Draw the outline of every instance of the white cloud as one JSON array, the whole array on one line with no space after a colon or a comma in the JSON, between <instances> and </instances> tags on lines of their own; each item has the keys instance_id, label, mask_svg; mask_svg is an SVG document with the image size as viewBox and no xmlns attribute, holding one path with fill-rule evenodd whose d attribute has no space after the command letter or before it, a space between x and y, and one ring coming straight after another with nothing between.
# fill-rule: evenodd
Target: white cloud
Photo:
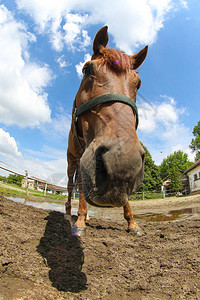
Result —
<instances>
[{"instance_id":1,"label":"white cloud","mask_svg":"<svg viewBox=\"0 0 200 300\"><path fill-rule=\"evenodd\" d=\"M84 58L84 62L81 62L75 66L78 76L81 80L82 77L82 69L85 63L91 60L91 55L89 54L85 54Z\"/></svg>"},{"instance_id":2,"label":"white cloud","mask_svg":"<svg viewBox=\"0 0 200 300\"><path fill-rule=\"evenodd\" d=\"M154 103L144 102L140 104L139 111L140 122L139 126L139 130L149 133L153 131L159 126L159 128L167 128L173 124L177 124L179 117L179 115L185 111L183 109L179 109L176 107L176 103L174 99L171 97L165 96L161 96L161 100L163 98L166 100L159 103Z\"/></svg>"},{"instance_id":3,"label":"white cloud","mask_svg":"<svg viewBox=\"0 0 200 300\"><path fill-rule=\"evenodd\" d=\"M84 48L90 45L91 43L91 39L88 35L88 32L86 30L82 30L83 44L83 46Z\"/></svg>"},{"instance_id":4,"label":"white cloud","mask_svg":"<svg viewBox=\"0 0 200 300\"><path fill-rule=\"evenodd\" d=\"M184 0L180 0L180 4L186 9L188 9L188 5L187 1Z\"/></svg>"},{"instance_id":5,"label":"white cloud","mask_svg":"<svg viewBox=\"0 0 200 300\"><path fill-rule=\"evenodd\" d=\"M144 132L148 133L154 131L156 126L156 121L157 107L149 103L145 102L146 103L142 103L138 109L139 117L139 125L138 130Z\"/></svg>"},{"instance_id":6,"label":"white cloud","mask_svg":"<svg viewBox=\"0 0 200 300\"><path fill-rule=\"evenodd\" d=\"M71 65L70 64L68 61L67 62L64 55L63 55L61 56L57 59L57 63L58 63L61 69L66 68Z\"/></svg>"},{"instance_id":7,"label":"white cloud","mask_svg":"<svg viewBox=\"0 0 200 300\"><path fill-rule=\"evenodd\" d=\"M61 0L53 1L45 0L41 1L35 0L30 1L22 0L17 0L18 8L24 10L31 15L38 27L40 32L46 33L50 34L54 48L59 51L63 48L64 41L68 47L79 49L90 44L90 39L87 33L86 26L96 24L108 24L110 33L113 35L116 45L120 48L128 52L133 53L137 47L141 45L154 43L157 37L157 33L162 27L169 11L175 8L187 8L187 1L183 0L178 2L174 0L142 0L138 1L122 0L116 1L113 5L113 1L109 0L94 1L90 0ZM81 10L81 14L76 12Z\"/></svg>"},{"instance_id":8,"label":"white cloud","mask_svg":"<svg viewBox=\"0 0 200 300\"><path fill-rule=\"evenodd\" d=\"M46 122L50 120L50 109L47 102L47 95L43 90L50 82L52 75L47 65L41 66L30 61L28 50L28 43L35 41L35 36L28 32L23 24L19 22L16 22L10 12L2 5L0 7L0 42L1 46L0 65L0 121L6 125L15 124L22 127L30 126L31 127L37 126L42 122Z\"/></svg>"},{"instance_id":9,"label":"white cloud","mask_svg":"<svg viewBox=\"0 0 200 300\"><path fill-rule=\"evenodd\" d=\"M68 13L66 16L66 22L63 28L65 32L64 37L66 44L69 48L74 49L75 47L75 45L82 45L83 48L87 47L91 42L90 38L88 35L86 30L81 30L82 25L87 22L86 21L88 16L87 14L83 16L78 14L74 14Z\"/></svg>"},{"instance_id":10,"label":"white cloud","mask_svg":"<svg viewBox=\"0 0 200 300\"><path fill-rule=\"evenodd\" d=\"M56 184L63 186L66 186L67 180L66 182L67 177L66 174L67 166L66 151L61 151L53 148L45 147L40 151L35 151L26 149L23 154L19 152L14 138L10 137L9 133L5 132L0 129L0 152L1 166L7 167L8 169L18 173L24 175L26 170L28 171L28 175L31 176L37 177L41 179L48 180L48 182ZM0 167L0 174L6 176L11 172L4 172Z\"/></svg>"},{"instance_id":11,"label":"white cloud","mask_svg":"<svg viewBox=\"0 0 200 300\"><path fill-rule=\"evenodd\" d=\"M48 138L49 137L52 141L52 139L62 141L66 141L71 125L71 115L64 113L62 110L58 113L57 113L55 117L51 119L51 121L42 125L40 128L44 135Z\"/></svg>"},{"instance_id":12,"label":"white cloud","mask_svg":"<svg viewBox=\"0 0 200 300\"><path fill-rule=\"evenodd\" d=\"M50 177L54 177L55 174L59 173L66 174L66 169L67 165L66 158L66 152L63 151L62 156L49 160L48 161L32 157L29 156L15 162L15 167L19 165L20 170L21 169L28 170L30 176L32 176L40 178L46 180ZM55 181L51 183L58 184Z\"/></svg>"},{"instance_id":13,"label":"white cloud","mask_svg":"<svg viewBox=\"0 0 200 300\"><path fill-rule=\"evenodd\" d=\"M6 157L9 156L20 157L23 155L19 152L17 144L14 138L10 136L10 134L2 129L1 127L0 130L0 154L6 156Z\"/></svg>"},{"instance_id":14,"label":"white cloud","mask_svg":"<svg viewBox=\"0 0 200 300\"><path fill-rule=\"evenodd\" d=\"M140 139L148 149L152 155L157 164L161 163L164 157L175 151L180 150L188 154L190 160L194 160L194 154L190 151L189 146L191 142L192 138L192 133L190 129L184 125L181 121L181 115L185 112L185 108L179 108L173 98L165 95L160 97L161 101L158 103L147 103L149 102L140 103L139 112L140 121L139 126L139 135ZM151 144L153 140L154 144Z\"/></svg>"}]
</instances>

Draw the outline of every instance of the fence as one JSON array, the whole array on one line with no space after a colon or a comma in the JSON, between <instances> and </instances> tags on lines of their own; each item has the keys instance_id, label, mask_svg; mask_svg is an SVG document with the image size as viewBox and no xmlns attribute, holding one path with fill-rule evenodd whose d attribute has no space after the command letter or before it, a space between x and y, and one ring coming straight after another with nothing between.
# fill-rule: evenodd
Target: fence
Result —
<instances>
[{"instance_id":1,"label":"fence","mask_svg":"<svg viewBox=\"0 0 200 300\"><path fill-rule=\"evenodd\" d=\"M0 169L2 169L10 173L12 173L18 175L23 176L25 181L24 184L25 189L27 198L29 195L29 180L36 181L38 183L44 184L43 185L43 192L45 197L46 195L47 190L48 186L49 188L51 187L55 190L59 190L63 192L67 192L67 188L61 187L51 183L46 182L46 180L39 179L35 177L31 176L28 176L28 172L29 171L25 170L25 175L20 173L7 168L7 167L0 166Z\"/></svg>"},{"instance_id":2,"label":"fence","mask_svg":"<svg viewBox=\"0 0 200 300\"><path fill-rule=\"evenodd\" d=\"M164 199L168 197L179 197L184 196L189 194L189 189L182 190L178 190L172 189L171 190L163 191L150 191L136 192L129 197L129 200L140 200L157 199ZM79 193L77 189L74 193L73 191L74 200L75 198L78 199L79 197Z\"/></svg>"},{"instance_id":3,"label":"fence","mask_svg":"<svg viewBox=\"0 0 200 300\"><path fill-rule=\"evenodd\" d=\"M130 200L136 200L155 199L164 199L167 197L180 196L189 194L189 189L185 188L185 190L175 190L157 191L149 191L137 192L130 196L129 199ZM25 170L25 175L7 168L0 166L0 168L11 173L12 173L23 176L25 179L25 187L27 197L28 195L28 190L29 186L28 179L43 183L44 187L43 192L44 192L44 196L46 196L47 187L54 186L58 188L63 188L61 189L67 191L67 188L60 187L52 184L53 183L47 183L45 180L39 179L35 177L28 176L28 172L26 171ZM74 199L75 197L78 198L79 196L79 194L77 190L74 193Z\"/></svg>"},{"instance_id":4,"label":"fence","mask_svg":"<svg viewBox=\"0 0 200 300\"><path fill-rule=\"evenodd\" d=\"M154 199L164 199L167 197L171 197L184 196L189 194L189 190L187 189L183 190L179 190L171 189L172 190L162 191L149 191L137 192L135 193L129 197L129 200L137 200Z\"/></svg>"}]
</instances>

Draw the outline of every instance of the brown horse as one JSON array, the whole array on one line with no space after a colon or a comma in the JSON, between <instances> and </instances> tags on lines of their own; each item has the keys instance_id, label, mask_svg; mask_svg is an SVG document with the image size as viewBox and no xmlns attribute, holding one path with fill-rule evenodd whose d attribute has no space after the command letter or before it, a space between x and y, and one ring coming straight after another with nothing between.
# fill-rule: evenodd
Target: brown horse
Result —
<instances>
[{"instance_id":1,"label":"brown horse","mask_svg":"<svg viewBox=\"0 0 200 300\"><path fill-rule=\"evenodd\" d=\"M75 224L76 229L86 228L85 221L87 213L86 202L95 206L112 207L116 207L123 206L124 212L124 216L128 223L128 230L132 230L140 234L139 226L135 223L131 209L128 200L128 196L139 188L142 182L144 173L144 151L138 139L136 132L138 120L138 114L136 104L136 94L141 82L138 73L134 71L142 64L147 54L148 47L146 47L134 56L130 56L119 50L107 48L108 38L107 25L99 30L94 39L93 44L93 54L91 60L84 65L83 70L84 75L79 89L74 102L71 129L69 134L67 155L68 163L68 201L66 204L66 214L71 216L71 197L74 184L74 179L76 176L79 189L79 201L78 218Z\"/></svg>"}]
</instances>

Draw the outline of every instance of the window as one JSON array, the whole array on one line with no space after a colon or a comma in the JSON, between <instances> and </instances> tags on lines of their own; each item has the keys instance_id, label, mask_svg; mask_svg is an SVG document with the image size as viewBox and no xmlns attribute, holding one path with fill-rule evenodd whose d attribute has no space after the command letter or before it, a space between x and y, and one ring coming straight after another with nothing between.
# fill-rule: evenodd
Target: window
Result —
<instances>
[{"instance_id":1,"label":"window","mask_svg":"<svg viewBox=\"0 0 200 300\"><path fill-rule=\"evenodd\" d=\"M197 174L194 174L194 180L197 180Z\"/></svg>"}]
</instances>

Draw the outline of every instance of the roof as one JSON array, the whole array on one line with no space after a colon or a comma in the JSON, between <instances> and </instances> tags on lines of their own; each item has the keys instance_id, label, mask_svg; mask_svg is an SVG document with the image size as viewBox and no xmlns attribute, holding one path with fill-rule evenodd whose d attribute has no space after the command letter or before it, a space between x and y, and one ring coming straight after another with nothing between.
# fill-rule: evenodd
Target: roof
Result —
<instances>
[{"instance_id":1,"label":"roof","mask_svg":"<svg viewBox=\"0 0 200 300\"><path fill-rule=\"evenodd\" d=\"M169 174L163 179L162 180L163 182L167 180L170 176L170 174ZM183 174L186 174L181 170L179 168L179 172Z\"/></svg>"},{"instance_id":2,"label":"roof","mask_svg":"<svg viewBox=\"0 0 200 300\"><path fill-rule=\"evenodd\" d=\"M39 186L45 186L43 185L47 184L47 186L53 190L60 191L67 191L67 188L65 187L57 186L57 185L46 182L46 180L40 179L36 177L32 176L33 177L29 177L29 180L33 180L38 182L39 184Z\"/></svg>"},{"instance_id":3,"label":"roof","mask_svg":"<svg viewBox=\"0 0 200 300\"><path fill-rule=\"evenodd\" d=\"M162 181L166 181L169 177L171 175L167 175L163 180L162 178Z\"/></svg>"},{"instance_id":4,"label":"roof","mask_svg":"<svg viewBox=\"0 0 200 300\"><path fill-rule=\"evenodd\" d=\"M47 186L53 190L60 191L64 191L62 192L67 191L67 188L65 187L63 187L51 184L47 184L49 185Z\"/></svg>"},{"instance_id":5,"label":"roof","mask_svg":"<svg viewBox=\"0 0 200 300\"><path fill-rule=\"evenodd\" d=\"M187 173L199 165L200 165L200 159L198 160L189 168L185 171L185 175Z\"/></svg>"},{"instance_id":6,"label":"roof","mask_svg":"<svg viewBox=\"0 0 200 300\"><path fill-rule=\"evenodd\" d=\"M42 179L37 178L37 177L32 176L30 177L29 178L29 179L33 179L34 180L42 183L46 183L46 181Z\"/></svg>"},{"instance_id":7,"label":"roof","mask_svg":"<svg viewBox=\"0 0 200 300\"><path fill-rule=\"evenodd\" d=\"M46 183L41 183L40 182L39 187L44 188L45 184L47 184L47 188L52 190L59 191L63 192L69 190L65 187L63 187L52 184Z\"/></svg>"}]
</instances>

